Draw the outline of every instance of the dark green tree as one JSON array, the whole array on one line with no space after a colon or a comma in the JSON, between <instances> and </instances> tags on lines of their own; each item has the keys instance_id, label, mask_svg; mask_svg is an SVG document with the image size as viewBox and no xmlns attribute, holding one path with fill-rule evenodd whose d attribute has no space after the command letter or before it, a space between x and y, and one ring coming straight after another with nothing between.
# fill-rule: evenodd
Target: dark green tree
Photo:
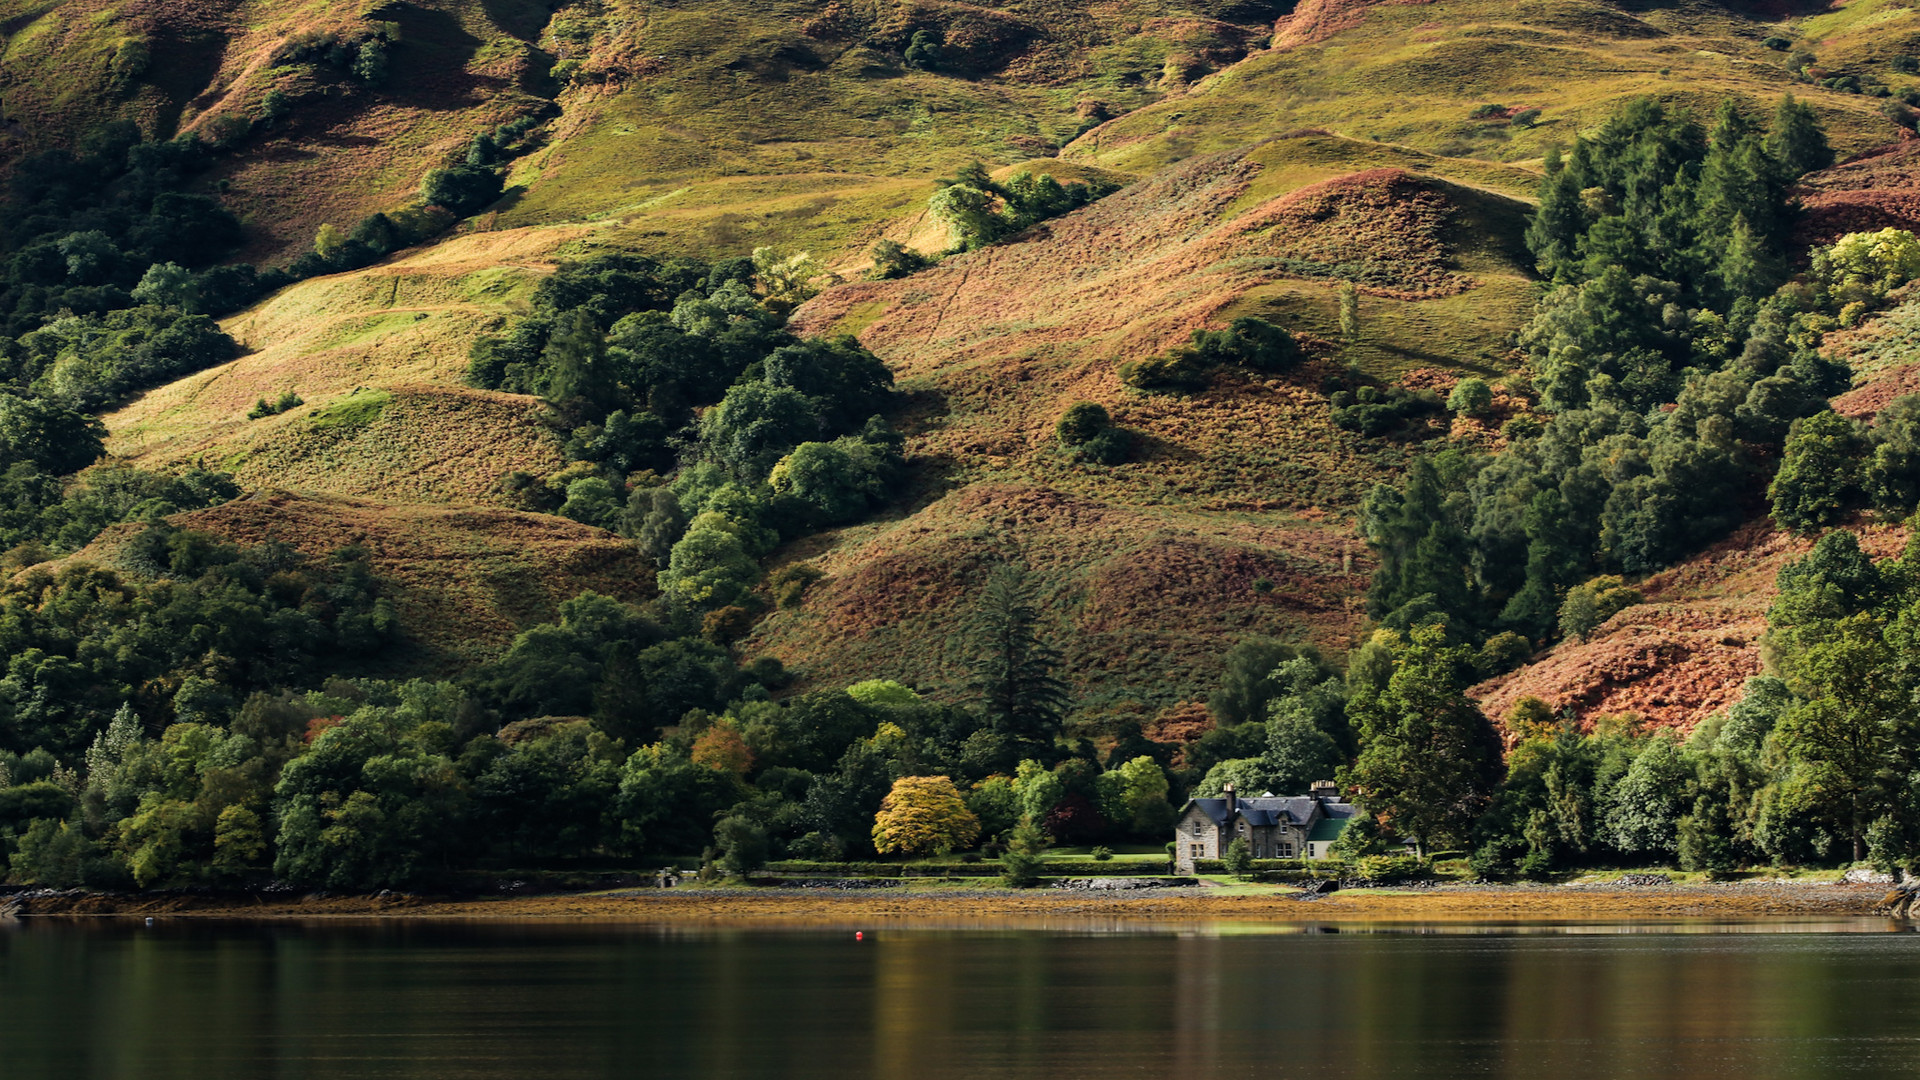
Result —
<instances>
[{"instance_id":1,"label":"dark green tree","mask_svg":"<svg viewBox=\"0 0 1920 1080\"><path fill-rule=\"evenodd\" d=\"M1071 699L1067 684L1056 676L1060 655L1040 636L1034 587L1026 572L1010 562L992 567L977 599L968 632L973 671L970 687L978 698L990 729L1038 748L1048 745L1059 729Z\"/></svg>"},{"instance_id":2,"label":"dark green tree","mask_svg":"<svg viewBox=\"0 0 1920 1080\"><path fill-rule=\"evenodd\" d=\"M1467 650L1447 646L1444 625L1416 626L1395 651L1392 674L1384 690L1361 685L1350 700L1348 712L1359 733L1360 751L1349 777L1363 808L1423 848L1440 841L1466 840L1474 821L1491 800L1501 774L1501 744L1492 726L1464 692L1460 672L1468 666Z\"/></svg>"},{"instance_id":3,"label":"dark green tree","mask_svg":"<svg viewBox=\"0 0 1920 1080\"><path fill-rule=\"evenodd\" d=\"M1787 439L1781 466L1768 490L1773 516L1779 525L1802 533L1835 524L1862 502L1862 469L1868 446L1853 421L1828 410L1795 422Z\"/></svg>"}]
</instances>

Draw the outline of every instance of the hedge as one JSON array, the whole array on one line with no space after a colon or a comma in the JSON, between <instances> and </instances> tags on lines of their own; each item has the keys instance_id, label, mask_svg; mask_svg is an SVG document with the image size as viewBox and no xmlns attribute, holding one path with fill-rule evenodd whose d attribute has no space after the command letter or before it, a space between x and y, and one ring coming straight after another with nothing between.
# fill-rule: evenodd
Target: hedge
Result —
<instances>
[{"instance_id":1,"label":"hedge","mask_svg":"<svg viewBox=\"0 0 1920 1080\"><path fill-rule=\"evenodd\" d=\"M800 860L782 860L767 863L764 872L778 874L810 874L839 877L991 877L1000 875L1003 868L998 861L918 863L908 864L884 862L831 862ZM1042 877L1061 877L1164 876L1170 872L1167 863L1160 861L1104 861L1087 858L1046 859L1041 866Z\"/></svg>"}]
</instances>

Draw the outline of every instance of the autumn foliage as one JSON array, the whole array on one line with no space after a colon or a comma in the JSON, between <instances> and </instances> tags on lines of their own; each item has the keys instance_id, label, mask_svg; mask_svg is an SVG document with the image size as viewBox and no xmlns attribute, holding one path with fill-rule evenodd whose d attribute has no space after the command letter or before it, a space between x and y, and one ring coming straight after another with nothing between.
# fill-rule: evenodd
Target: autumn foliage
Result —
<instances>
[{"instance_id":1,"label":"autumn foliage","mask_svg":"<svg viewBox=\"0 0 1920 1080\"><path fill-rule=\"evenodd\" d=\"M971 845L979 837L980 825L949 776L905 777L895 781L876 816L872 837L876 850L883 854L895 852L908 855L945 853Z\"/></svg>"}]
</instances>

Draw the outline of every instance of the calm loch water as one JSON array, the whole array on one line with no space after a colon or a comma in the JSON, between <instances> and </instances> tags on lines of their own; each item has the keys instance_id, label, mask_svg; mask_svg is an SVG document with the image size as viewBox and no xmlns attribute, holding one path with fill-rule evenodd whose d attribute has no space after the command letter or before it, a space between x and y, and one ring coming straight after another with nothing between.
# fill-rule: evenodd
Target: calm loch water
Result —
<instances>
[{"instance_id":1,"label":"calm loch water","mask_svg":"<svg viewBox=\"0 0 1920 1080\"><path fill-rule=\"evenodd\" d=\"M1737 933L1654 927L1482 932L1210 926L1145 930L878 930L856 944L850 931L657 931L599 924L161 924L105 927L31 921L0 925L0 1078L486 1078L659 1077L798 1078L1325 1077L1764 1078L1913 1075L1920 1070L1920 934L1878 932L1886 922L1746 925Z\"/></svg>"}]
</instances>

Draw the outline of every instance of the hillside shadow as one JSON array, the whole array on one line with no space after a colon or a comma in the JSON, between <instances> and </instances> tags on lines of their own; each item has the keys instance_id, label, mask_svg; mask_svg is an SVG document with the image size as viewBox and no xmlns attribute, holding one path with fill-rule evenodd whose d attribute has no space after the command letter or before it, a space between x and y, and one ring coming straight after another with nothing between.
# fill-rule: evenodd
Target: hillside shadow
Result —
<instances>
[{"instance_id":1,"label":"hillside shadow","mask_svg":"<svg viewBox=\"0 0 1920 1080\"><path fill-rule=\"evenodd\" d=\"M180 120L189 104L207 92L221 69L229 40L218 32L157 36L151 47L153 54L167 58L164 63L153 65L144 80L162 91L166 102L156 113L154 132L156 138L168 137L178 131Z\"/></svg>"},{"instance_id":2,"label":"hillside shadow","mask_svg":"<svg viewBox=\"0 0 1920 1080\"><path fill-rule=\"evenodd\" d=\"M494 24L520 40L531 43L537 40L552 14L546 5L530 0L482 0L482 9Z\"/></svg>"}]
</instances>

